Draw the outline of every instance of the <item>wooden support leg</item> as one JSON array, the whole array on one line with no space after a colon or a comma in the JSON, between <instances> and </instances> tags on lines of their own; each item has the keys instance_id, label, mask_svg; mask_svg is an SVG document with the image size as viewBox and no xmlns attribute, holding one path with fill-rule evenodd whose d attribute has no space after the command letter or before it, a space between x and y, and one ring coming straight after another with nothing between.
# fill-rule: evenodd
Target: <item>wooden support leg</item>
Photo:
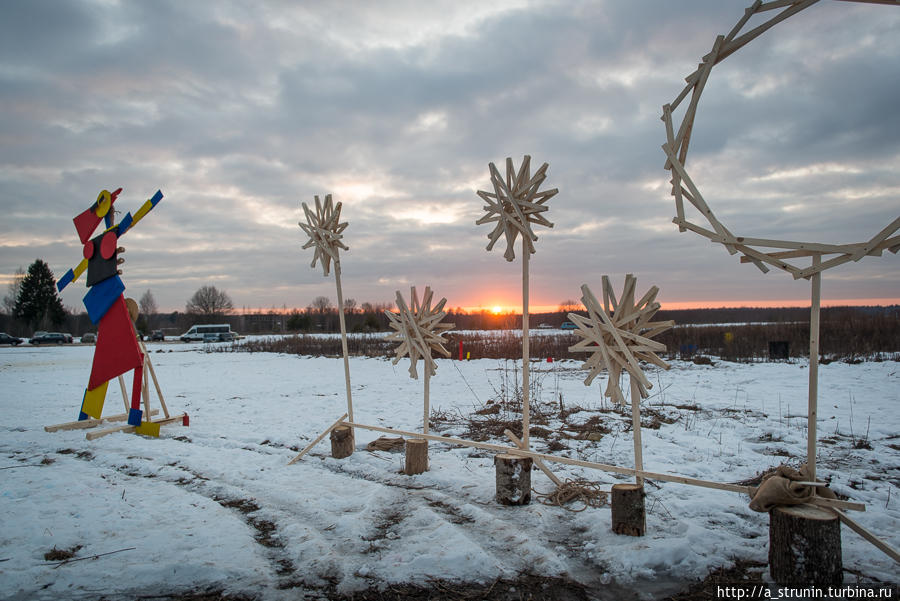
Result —
<instances>
[{"instance_id":1,"label":"wooden support leg","mask_svg":"<svg viewBox=\"0 0 900 601\"><path fill-rule=\"evenodd\" d=\"M351 427L342 425L334 428L331 432L330 436L332 452L332 457L339 459L348 457L354 452L354 443L353 430Z\"/></svg>"},{"instance_id":2,"label":"wooden support leg","mask_svg":"<svg viewBox=\"0 0 900 601\"><path fill-rule=\"evenodd\" d=\"M836 514L826 509L810 505L776 507L770 513L769 540L769 569L772 579L778 584L790 586L799 583L823 587L842 584L843 580L840 522Z\"/></svg>"},{"instance_id":3,"label":"wooden support leg","mask_svg":"<svg viewBox=\"0 0 900 601\"><path fill-rule=\"evenodd\" d=\"M288 465L292 465L298 461L317 444L327 435L330 434L333 429L339 426L344 419L349 415L345 413L335 422L324 431L312 442L288 463Z\"/></svg>"},{"instance_id":4,"label":"wooden support leg","mask_svg":"<svg viewBox=\"0 0 900 601\"><path fill-rule=\"evenodd\" d=\"M611 490L611 502L612 530L617 534L633 536L644 536L646 527L645 516L644 489L642 485L634 484L614 484Z\"/></svg>"},{"instance_id":5,"label":"wooden support leg","mask_svg":"<svg viewBox=\"0 0 900 601\"><path fill-rule=\"evenodd\" d=\"M127 390L124 378L122 375L118 375L118 380L122 394L125 411L126 414L128 414L130 409L129 399Z\"/></svg>"},{"instance_id":6,"label":"wooden support leg","mask_svg":"<svg viewBox=\"0 0 900 601\"><path fill-rule=\"evenodd\" d=\"M425 439L415 438L406 441L405 450L405 466L404 473L407 475L413 475L422 473L428 470L428 441Z\"/></svg>"},{"instance_id":7,"label":"wooden support leg","mask_svg":"<svg viewBox=\"0 0 900 601\"><path fill-rule=\"evenodd\" d=\"M169 412L156 375L154 367L149 355L145 350L145 362L157 393L160 404L166 417L170 416Z\"/></svg>"},{"instance_id":8,"label":"wooden support leg","mask_svg":"<svg viewBox=\"0 0 900 601\"><path fill-rule=\"evenodd\" d=\"M530 503L531 497L531 482L532 458L504 453L495 456L496 482L496 500L503 505L525 505Z\"/></svg>"}]
</instances>

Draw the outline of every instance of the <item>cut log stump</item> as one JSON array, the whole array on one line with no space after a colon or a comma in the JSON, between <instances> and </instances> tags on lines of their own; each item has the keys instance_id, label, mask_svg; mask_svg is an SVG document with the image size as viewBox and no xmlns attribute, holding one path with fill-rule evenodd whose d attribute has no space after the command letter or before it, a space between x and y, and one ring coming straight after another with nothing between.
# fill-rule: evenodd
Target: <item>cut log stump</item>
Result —
<instances>
[{"instance_id":1,"label":"cut log stump","mask_svg":"<svg viewBox=\"0 0 900 601\"><path fill-rule=\"evenodd\" d=\"M809 584L821 587L842 584L843 577L840 523L837 515L825 509L812 505L802 505L777 507L770 511L769 545L769 569L772 579L779 585Z\"/></svg>"},{"instance_id":2,"label":"cut log stump","mask_svg":"<svg viewBox=\"0 0 900 601\"><path fill-rule=\"evenodd\" d=\"M350 456L354 450L354 444L353 429L349 426L337 426L331 431L330 436L332 453L332 457L339 459Z\"/></svg>"},{"instance_id":3,"label":"cut log stump","mask_svg":"<svg viewBox=\"0 0 900 601\"><path fill-rule=\"evenodd\" d=\"M611 489L611 505L612 529L616 534L634 536L643 536L645 532L645 514L644 489L642 485L634 484L614 484Z\"/></svg>"},{"instance_id":4,"label":"cut log stump","mask_svg":"<svg viewBox=\"0 0 900 601\"><path fill-rule=\"evenodd\" d=\"M496 500L503 505L525 505L530 503L531 497L531 474L533 460L529 457L523 457L506 453L496 455L494 459L496 472Z\"/></svg>"},{"instance_id":5,"label":"cut log stump","mask_svg":"<svg viewBox=\"0 0 900 601\"><path fill-rule=\"evenodd\" d=\"M413 475L422 473L428 470L428 441L425 439L414 438L406 441L405 449L405 466L404 473L407 475Z\"/></svg>"}]
</instances>

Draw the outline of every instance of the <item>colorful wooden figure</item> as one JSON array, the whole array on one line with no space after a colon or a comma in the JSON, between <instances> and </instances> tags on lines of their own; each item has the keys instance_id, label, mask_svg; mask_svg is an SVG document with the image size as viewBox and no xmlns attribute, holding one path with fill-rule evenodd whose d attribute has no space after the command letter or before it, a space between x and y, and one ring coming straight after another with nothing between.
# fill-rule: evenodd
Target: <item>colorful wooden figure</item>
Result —
<instances>
[{"instance_id":1,"label":"colorful wooden figure","mask_svg":"<svg viewBox=\"0 0 900 601\"><path fill-rule=\"evenodd\" d=\"M135 215L129 213L115 225L113 205L123 189L119 188L112 192L102 190L95 203L72 220L83 246L83 260L60 279L57 285L59 292L87 271L86 283L89 289L83 300L91 321L98 326L98 337L89 381L83 397L78 420L100 419L102 412L109 381L130 371L134 371L131 402L127 423L132 426L140 426L142 421L141 399L144 365L144 354L138 343L123 293L125 289L118 266L125 261L117 256L125 250L118 245L120 238L139 222L164 197L160 191L146 201ZM98 236L90 237L102 220L107 228Z\"/></svg>"}]
</instances>

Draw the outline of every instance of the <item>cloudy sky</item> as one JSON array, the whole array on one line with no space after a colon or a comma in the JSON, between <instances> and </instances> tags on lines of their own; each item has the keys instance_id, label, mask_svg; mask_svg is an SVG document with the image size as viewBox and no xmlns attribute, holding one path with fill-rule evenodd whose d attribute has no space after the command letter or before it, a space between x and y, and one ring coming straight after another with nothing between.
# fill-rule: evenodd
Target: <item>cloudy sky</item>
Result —
<instances>
[{"instance_id":1,"label":"cloudy sky","mask_svg":"<svg viewBox=\"0 0 900 601\"><path fill-rule=\"evenodd\" d=\"M300 203L330 192L343 204L348 250L342 257L345 296L372 302L391 301L395 290L429 284L454 307L517 306L521 301L521 247L513 264L504 261L502 246L485 251L490 225L475 226L483 211L476 189L490 190L488 163L531 155L534 166L550 163L546 186L560 189L546 214L556 227L540 228L530 271L532 307L553 307L609 273L620 287L625 272L637 275L639 293L656 284L665 306L701 303L719 305L809 302L809 283L775 271L765 275L694 233L678 233L661 146L665 139L660 107L675 98L699 60L737 22L749 0L545 2L540 1L320 2L26 1L5 2L0 28L0 285L39 257L48 262L58 278L82 258L72 218L90 205L101 189L125 188L115 207L132 212L159 188L166 197L121 243L127 248L123 278L132 297L151 289L162 310L181 310L194 290L207 283L227 291L238 308L303 307L319 294L334 297L334 281L309 267L313 251L303 249ZM824 0L765 34L714 68L698 111L687 168L719 218L737 235L834 243L867 241L900 213L900 8ZM896 302L900 295L900 257L887 253L825 272L823 300ZM81 310L82 279L63 291L64 304Z\"/></svg>"}]
</instances>

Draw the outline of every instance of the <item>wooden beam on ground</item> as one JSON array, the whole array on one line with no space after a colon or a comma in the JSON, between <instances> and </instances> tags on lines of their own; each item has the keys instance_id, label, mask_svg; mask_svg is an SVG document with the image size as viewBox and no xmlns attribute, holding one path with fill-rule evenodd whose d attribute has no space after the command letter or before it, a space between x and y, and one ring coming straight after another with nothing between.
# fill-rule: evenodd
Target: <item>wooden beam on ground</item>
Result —
<instances>
[{"instance_id":1,"label":"wooden beam on ground","mask_svg":"<svg viewBox=\"0 0 900 601\"><path fill-rule=\"evenodd\" d=\"M528 451L519 448L454 438L430 434L424 434L389 428L343 421L342 425L374 431L410 437L416 437L451 444L485 449L505 453L509 453L554 462L632 476L641 476L648 479L678 483L751 495L756 487L725 483L713 482L690 477L650 472L617 466ZM865 504L814 497L813 504L850 510L865 511Z\"/></svg>"},{"instance_id":2,"label":"wooden beam on ground","mask_svg":"<svg viewBox=\"0 0 900 601\"><path fill-rule=\"evenodd\" d=\"M131 426L126 424L102 430L86 433L86 440L93 440L116 432L133 433L137 427ZM186 414L182 412L182 414L175 415L155 421L151 423L162 425L166 425L180 421L182 421ZM157 412L159 410L153 410Z\"/></svg>"},{"instance_id":3,"label":"wooden beam on ground","mask_svg":"<svg viewBox=\"0 0 900 601\"><path fill-rule=\"evenodd\" d=\"M70 430L91 428L109 422L114 422L127 420L129 414L123 413L97 419L90 419L63 423L44 427L45 432L54 432L62 430ZM152 414L158 414L159 410L153 409Z\"/></svg>"}]
</instances>

